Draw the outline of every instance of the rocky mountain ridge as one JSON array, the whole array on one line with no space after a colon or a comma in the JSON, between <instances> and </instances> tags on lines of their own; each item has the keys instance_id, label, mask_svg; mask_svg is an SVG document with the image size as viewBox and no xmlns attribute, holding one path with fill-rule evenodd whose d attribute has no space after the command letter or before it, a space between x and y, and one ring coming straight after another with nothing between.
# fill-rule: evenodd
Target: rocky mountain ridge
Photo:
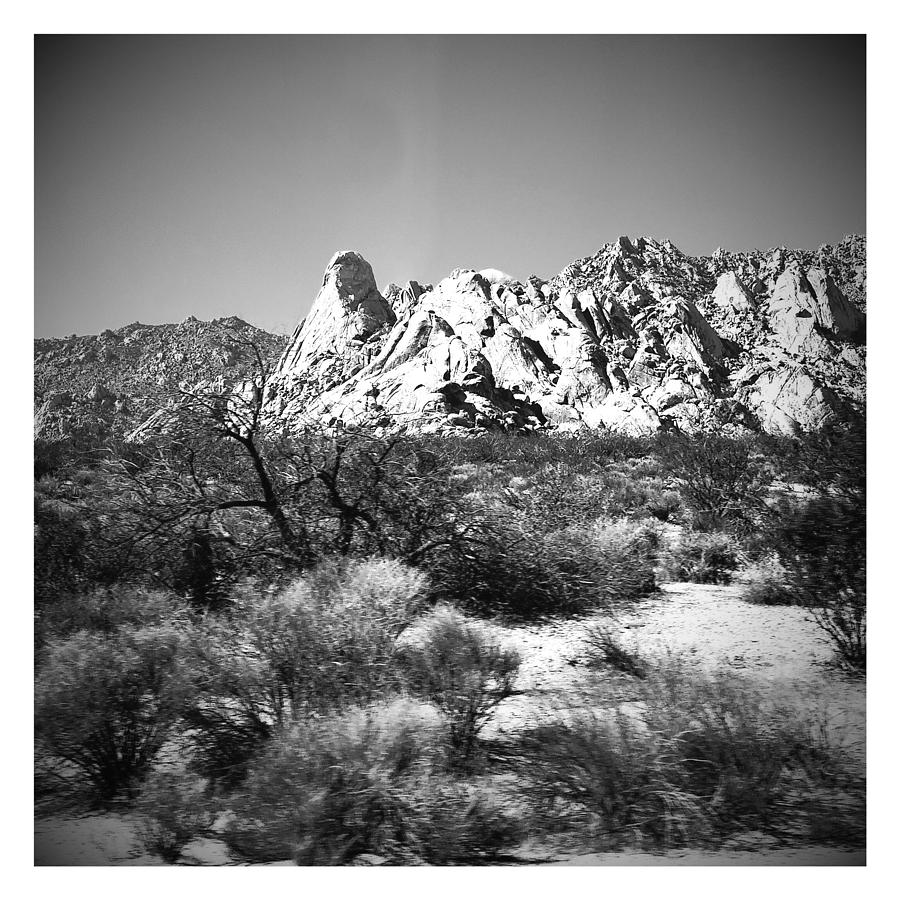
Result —
<instances>
[{"instance_id":1,"label":"rocky mountain ridge","mask_svg":"<svg viewBox=\"0 0 900 900\"><path fill-rule=\"evenodd\" d=\"M355 251L340 251L329 263L315 302L290 339L260 330L234 317L203 323L191 317L177 325L132 325L96 336L35 340L35 433L50 439L81 427L137 434L156 429L179 406L179 390L204 385L221 392L249 383L263 365L272 372L264 396L264 419L280 429L365 423L381 429L453 430L603 427L642 435L663 429L794 432L818 428L831 421L859 421L865 414L866 237L849 236L837 245L808 250L722 251L701 258L685 255L669 241L622 237L546 279L532 276L521 282L497 270L457 269L436 285L389 284L380 292L371 265Z\"/></svg>"},{"instance_id":2,"label":"rocky mountain ridge","mask_svg":"<svg viewBox=\"0 0 900 900\"><path fill-rule=\"evenodd\" d=\"M34 343L34 386L35 436L53 439L83 428L94 432L114 431L125 434L158 409L175 403L179 389L203 382L230 385L252 377L258 369L255 348L259 349L265 363L273 366L284 349L288 339L257 328L234 316L207 322L189 317L179 324L151 325L136 323L95 335L36 339Z\"/></svg>"},{"instance_id":3,"label":"rocky mountain ridge","mask_svg":"<svg viewBox=\"0 0 900 900\"><path fill-rule=\"evenodd\" d=\"M824 246L815 251L777 249L744 253L719 251L708 257L688 257L668 241L621 237L548 280L532 276L522 282L496 270L457 269L436 285L390 284L380 293L371 266L358 252L342 250L332 258L310 313L297 327L266 389L267 419L290 427L366 423L385 428L410 427L426 431L481 428L604 427L643 435L665 428L755 430L792 433L865 416L865 237L849 236L836 246Z\"/></svg>"}]
</instances>

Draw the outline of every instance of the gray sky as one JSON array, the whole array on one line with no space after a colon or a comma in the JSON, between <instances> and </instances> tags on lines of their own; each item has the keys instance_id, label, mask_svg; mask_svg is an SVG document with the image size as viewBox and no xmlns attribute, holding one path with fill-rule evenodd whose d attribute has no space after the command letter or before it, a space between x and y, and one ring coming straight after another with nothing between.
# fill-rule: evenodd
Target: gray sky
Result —
<instances>
[{"instance_id":1,"label":"gray sky","mask_svg":"<svg viewBox=\"0 0 900 900\"><path fill-rule=\"evenodd\" d=\"M378 283L439 280L455 267L498 267L518 277L552 274L621 234L670 238L688 254L779 245L813 247L865 229L865 39L861 37L553 37L86 37L37 37L35 51L35 333L39 336L92 333L136 321L154 323L234 314L269 330L289 331L309 309L330 256L339 249L357 249L372 263Z\"/></svg>"}]
</instances>

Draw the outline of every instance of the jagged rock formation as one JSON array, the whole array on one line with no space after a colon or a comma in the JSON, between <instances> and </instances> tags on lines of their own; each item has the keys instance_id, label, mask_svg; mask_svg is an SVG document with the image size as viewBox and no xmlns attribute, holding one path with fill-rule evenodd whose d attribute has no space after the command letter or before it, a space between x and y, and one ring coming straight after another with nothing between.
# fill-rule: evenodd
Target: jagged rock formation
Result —
<instances>
[{"instance_id":1,"label":"jagged rock formation","mask_svg":"<svg viewBox=\"0 0 900 900\"><path fill-rule=\"evenodd\" d=\"M854 236L816 251L717 252L709 257L686 257L669 241L621 238L569 266L549 281L532 276L522 283L497 270L456 270L434 287L413 282L379 291L370 265L357 253L343 250L331 260L310 315L296 329L269 384L265 400L268 419L292 426L365 422L387 428L408 426L427 431L463 428L605 427L635 433L650 433L669 426L685 429L758 429L790 433L865 414L865 238Z\"/></svg>"},{"instance_id":2,"label":"jagged rock formation","mask_svg":"<svg viewBox=\"0 0 900 900\"><path fill-rule=\"evenodd\" d=\"M363 422L380 427L424 430L604 427L643 435L665 428L794 432L861 417L865 409L865 237L853 236L814 251L784 249L688 257L667 241L620 238L547 280L532 275L523 283L498 270L457 269L436 285L390 284L380 293L370 264L357 253L345 250L332 258L311 311L288 341L233 318L207 323L191 318L178 325L128 327L95 336L35 341L35 429L38 436L57 437L79 428L139 435L161 429L174 414L180 389L206 384L220 393L248 383L258 369L253 345L275 369L264 398L266 422L289 429Z\"/></svg>"},{"instance_id":3,"label":"jagged rock formation","mask_svg":"<svg viewBox=\"0 0 900 900\"><path fill-rule=\"evenodd\" d=\"M172 403L180 388L217 380L230 385L253 376L258 367L254 347L258 348L265 362L273 365L285 348L288 338L270 334L234 317L205 322L190 317L178 325L144 325L137 323L94 336L73 336L61 339L36 339L34 347L34 377L35 436L52 439L82 428L101 433L110 431L125 434L158 409Z\"/></svg>"}]
</instances>

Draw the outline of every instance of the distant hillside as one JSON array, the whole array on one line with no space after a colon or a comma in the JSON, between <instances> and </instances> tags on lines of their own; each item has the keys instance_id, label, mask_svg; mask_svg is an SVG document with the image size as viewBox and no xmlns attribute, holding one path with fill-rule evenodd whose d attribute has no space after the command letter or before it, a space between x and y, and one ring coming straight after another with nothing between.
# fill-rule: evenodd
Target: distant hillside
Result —
<instances>
[{"instance_id":1,"label":"distant hillside","mask_svg":"<svg viewBox=\"0 0 900 900\"><path fill-rule=\"evenodd\" d=\"M35 435L51 439L78 428L123 432L175 397L179 388L219 379L232 383L252 374L256 360L253 346L258 348L266 364L274 367L287 342L286 337L269 333L232 316L207 322L190 317L179 324L147 325L136 323L97 335L34 340Z\"/></svg>"}]
</instances>

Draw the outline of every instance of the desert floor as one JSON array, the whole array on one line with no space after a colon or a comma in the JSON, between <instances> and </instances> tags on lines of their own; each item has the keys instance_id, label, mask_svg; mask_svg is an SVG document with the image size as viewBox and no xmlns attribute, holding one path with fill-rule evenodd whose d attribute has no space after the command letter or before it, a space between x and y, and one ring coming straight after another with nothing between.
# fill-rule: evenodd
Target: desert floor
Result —
<instances>
[{"instance_id":1,"label":"desert floor","mask_svg":"<svg viewBox=\"0 0 900 900\"><path fill-rule=\"evenodd\" d=\"M865 763L865 683L846 677L831 665L832 650L818 629L801 608L754 606L742 600L743 587L676 583L664 585L658 594L617 619L599 616L539 626L494 628L501 643L519 650L522 660L516 693L497 708L485 736L498 738L546 714L561 714L588 704L598 707L627 704L627 678L590 672L585 665L585 638L589 629L603 623L613 629L623 643L651 661L673 656L689 660L700 667L735 672L807 710L814 706L846 753L857 756L861 768ZM720 851L677 850L661 854L628 851L572 855L542 847L523 847L509 863L566 865L845 866L865 865L865 851L825 847L788 846L757 832L731 839ZM137 820L130 814L71 815L38 811L35 822L35 865L163 865L160 859L143 854L136 839ZM183 865L239 865L221 841L211 838L196 841L185 849Z\"/></svg>"}]
</instances>

